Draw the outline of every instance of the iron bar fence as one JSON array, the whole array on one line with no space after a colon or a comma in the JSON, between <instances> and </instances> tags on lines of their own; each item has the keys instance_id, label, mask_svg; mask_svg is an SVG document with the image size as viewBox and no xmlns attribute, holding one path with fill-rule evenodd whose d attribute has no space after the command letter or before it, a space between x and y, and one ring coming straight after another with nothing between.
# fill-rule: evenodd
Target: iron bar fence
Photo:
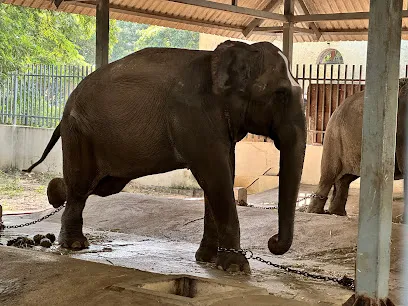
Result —
<instances>
[{"instance_id":1,"label":"iron bar fence","mask_svg":"<svg viewBox=\"0 0 408 306\"><path fill-rule=\"evenodd\" d=\"M31 65L22 70L11 72L7 76L0 80L0 124L6 124L52 128L58 124L61 118L65 103L71 93L81 80L94 70L94 66L81 66L65 65L61 66L45 65Z\"/></svg>"},{"instance_id":2,"label":"iron bar fence","mask_svg":"<svg viewBox=\"0 0 408 306\"><path fill-rule=\"evenodd\" d=\"M7 124L52 128L59 124L66 101L71 93L81 80L95 70L94 66L67 66L31 65L25 69L8 74L4 79L0 80L0 124ZM311 65L299 64L294 66L293 74L302 87L307 121L308 139L308 144L317 145L322 145L327 124L331 116L338 106L349 96L365 88L365 68L361 65ZM249 134L242 141L270 142L270 138ZM408 77L408 64L400 69L402 77Z\"/></svg>"}]
</instances>

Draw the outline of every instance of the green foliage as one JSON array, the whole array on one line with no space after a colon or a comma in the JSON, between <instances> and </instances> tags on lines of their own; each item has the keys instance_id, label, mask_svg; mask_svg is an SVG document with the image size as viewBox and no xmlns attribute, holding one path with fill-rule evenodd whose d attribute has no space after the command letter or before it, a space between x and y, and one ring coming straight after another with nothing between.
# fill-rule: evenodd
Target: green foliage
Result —
<instances>
[{"instance_id":1,"label":"green foliage","mask_svg":"<svg viewBox=\"0 0 408 306\"><path fill-rule=\"evenodd\" d=\"M83 58L79 52L78 47L75 43L75 39L82 39L91 34L92 21L88 17L43 10L33 9L10 5L0 4L0 64L4 71L9 71L32 63L55 64L66 64L70 63L81 64L85 63Z\"/></svg>"},{"instance_id":2,"label":"green foliage","mask_svg":"<svg viewBox=\"0 0 408 306\"><path fill-rule=\"evenodd\" d=\"M174 48L197 49L198 47L199 37L198 33L187 31L161 27L157 26L150 26L146 28L139 31L140 36L135 45L135 50L139 50L148 47L165 47Z\"/></svg>"},{"instance_id":3,"label":"green foliage","mask_svg":"<svg viewBox=\"0 0 408 306\"><path fill-rule=\"evenodd\" d=\"M111 57L111 61L119 59L141 49L149 47L166 47L192 49L198 49L199 43L199 33L151 25L131 23L130 22L118 21L117 24L119 30L118 35L118 42L113 49Z\"/></svg>"},{"instance_id":4,"label":"green foliage","mask_svg":"<svg viewBox=\"0 0 408 306\"><path fill-rule=\"evenodd\" d=\"M30 64L65 65L82 65L95 63L96 26L95 17L43 10L5 4L0 4L0 69L4 73L23 68ZM135 51L148 47L168 47L194 49L198 49L199 34L194 32L114 20L110 20L110 62L119 59Z\"/></svg>"}]
</instances>

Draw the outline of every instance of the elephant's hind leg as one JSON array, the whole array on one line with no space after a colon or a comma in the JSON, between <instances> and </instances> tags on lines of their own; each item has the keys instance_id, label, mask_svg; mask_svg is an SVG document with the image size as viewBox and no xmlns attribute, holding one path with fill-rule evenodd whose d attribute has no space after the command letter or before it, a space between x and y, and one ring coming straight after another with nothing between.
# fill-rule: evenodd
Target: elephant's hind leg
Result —
<instances>
[{"instance_id":1,"label":"elephant's hind leg","mask_svg":"<svg viewBox=\"0 0 408 306\"><path fill-rule=\"evenodd\" d=\"M349 188L349 187L351 183L352 182L358 178L358 176L350 174L346 174L343 176L335 182L336 193L330 204L329 209L329 213L342 216L346 216L346 212L345 208L348 196Z\"/></svg>"},{"instance_id":2,"label":"elephant's hind leg","mask_svg":"<svg viewBox=\"0 0 408 306\"><path fill-rule=\"evenodd\" d=\"M61 219L61 228L58 240L62 247L74 249L82 249L88 247L89 243L83 233L83 219L82 215L86 200L96 186L100 178L99 177L92 145L73 129L70 136L63 139L63 166L67 200L65 209Z\"/></svg>"},{"instance_id":3,"label":"elephant's hind leg","mask_svg":"<svg viewBox=\"0 0 408 306\"><path fill-rule=\"evenodd\" d=\"M325 213L324 208L330 191L335 182L337 176L340 171L341 167L340 159L336 158L337 154L334 154L334 156L328 156L329 151L331 148L329 145L329 141L326 142L324 147L321 165L321 175L318 187L316 191L315 190L315 195L312 199L307 211L309 213L314 213L321 214ZM338 191L336 189L332 192L336 193Z\"/></svg>"}]
</instances>

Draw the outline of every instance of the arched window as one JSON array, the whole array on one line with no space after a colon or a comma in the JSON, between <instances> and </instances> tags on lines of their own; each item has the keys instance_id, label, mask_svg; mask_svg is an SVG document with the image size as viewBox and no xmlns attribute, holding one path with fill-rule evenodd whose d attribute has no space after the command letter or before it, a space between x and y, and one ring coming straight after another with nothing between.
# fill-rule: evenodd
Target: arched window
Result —
<instances>
[{"instance_id":1,"label":"arched window","mask_svg":"<svg viewBox=\"0 0 408 306\"><path fill-rule=\"evenodd\" d=\"M341 54L338 50L331 48L327 49L325 49L325 50L321 52L317 60L317 64L342 64L344 63L343 58Z\"/></svg>"}]
</instances>

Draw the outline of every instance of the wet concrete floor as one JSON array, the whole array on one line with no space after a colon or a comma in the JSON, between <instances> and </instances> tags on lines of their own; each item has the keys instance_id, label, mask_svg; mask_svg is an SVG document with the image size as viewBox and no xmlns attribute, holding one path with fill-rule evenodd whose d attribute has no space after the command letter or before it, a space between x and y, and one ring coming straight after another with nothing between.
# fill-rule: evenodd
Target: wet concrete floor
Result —
<instances>
[{"instance_id":1,"label":"wet concrete floor","mask_svg":"<svg viewBox=\"0 0 408 306\"><path fill-rule=\"evenodd\" d=\"M350 297L352 292L334 283L313 280L299 275L290 274L257 261L250 259L251 275L236 275L217 270L214 266L195 262L194 255L202 235L203 217L202 200L175 199L122 193L108 198L91 197L84 212L85 232L91 244L89 249L76 252L69 252L56 246L42 252L51 252L85 260L103 263L107 265L125 267L165 274L187 274L210 278L232 280L265 288L272 294L314 305L340 305ZM241 226L241 235L242 247L251 249L255 255L278 264L282 264L303 269L309 272L340 276L346 274L354 278L355 239L357 226L356 219L297 213L296 230L293 249L283 256L274 256L267 251L266 242L277 229L277 219L276 210L266 210L244 207L238 207ZM24 235L44 234L50 232L58 234L61 211L54 216L45 221L28 227L6 230L0 238L0 242L5 243L8 238ZM259 194L249 199L249 203L257 206L272 205L277 192L273 191L269 193ZM25 223L49 212L31 215L3 217L6 225ZM394 262L392 273L391 294L396 304L400 288L398 284L399 270ZM311 191L305 190L305 194Z\"/></svg>"}]
</instances>

